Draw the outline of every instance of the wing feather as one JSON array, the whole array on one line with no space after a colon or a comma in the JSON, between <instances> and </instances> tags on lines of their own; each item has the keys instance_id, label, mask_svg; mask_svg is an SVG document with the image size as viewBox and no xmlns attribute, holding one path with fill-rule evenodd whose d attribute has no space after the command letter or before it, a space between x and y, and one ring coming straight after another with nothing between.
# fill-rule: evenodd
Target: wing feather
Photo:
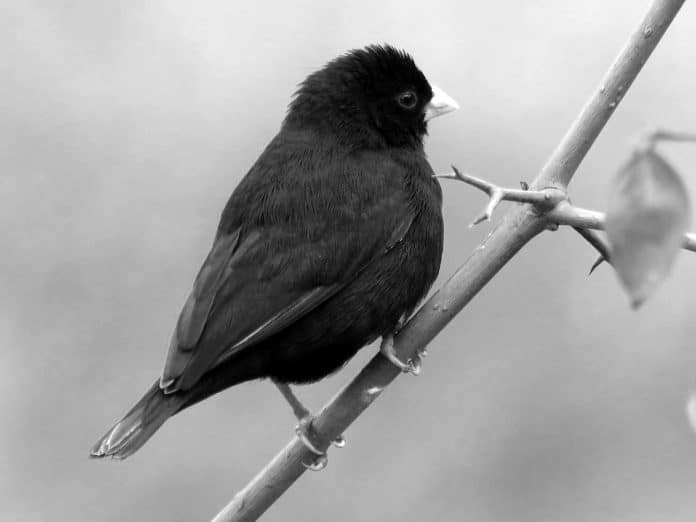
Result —
<instances>
[{"instance_id":1,"label":"wing feather","mask_svg":"<svg viewBox=\"0 0 696 522\"><path fill-rule=\"evenodd\" d=\"M326 172L323 178L312 180L311 174L290 172L283 179L291 184L281 190L264 192L266 209L272 209L272 214L254 215L248 199L262 197L254 192L274 171L259 179L264 170L262 158L233 195L224 212L218 236L195 281L193 289L184 306L174 332L159 385L168 393L191 388L205 372L236 354L281 331L330 298L357 277L363 268L386 254L404 238L416 216L400 181L402 167L392 164L378 164L374 166L379 175L363 179L366 186L334 192L331 201L318 201L310 195L319 185L327 183ZM357 165L342 165L329 169L328 176L335 177L366 169L363 161ZM304 212L299 223L294 218L295 212ZM246 214L235 215L235 208L243 209Z\"/></svg>"}]
</instances>

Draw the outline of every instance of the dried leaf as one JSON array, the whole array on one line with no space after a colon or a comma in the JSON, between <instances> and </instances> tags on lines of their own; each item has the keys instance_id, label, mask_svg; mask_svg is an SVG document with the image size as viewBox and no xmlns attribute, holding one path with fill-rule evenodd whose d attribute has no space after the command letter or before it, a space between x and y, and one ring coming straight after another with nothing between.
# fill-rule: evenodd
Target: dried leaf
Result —
<instances>
[{"instance_id":1,"label":"dried leaf","mask_svg":"<svg viewBox=\"0 0 696 522\"><path fill-rule=\"evenodd\" d=\"M652 149L644 149L634 153L632 158L616 175L610 195L606 224L607 234L610 244L612 261L621 282L629 295L633 306L637 307L653 292L669 272L682 242L683 235L687 230L691 216L690 204L685 186L677 172L659 155Z\"/></svg>"}]
</instances>

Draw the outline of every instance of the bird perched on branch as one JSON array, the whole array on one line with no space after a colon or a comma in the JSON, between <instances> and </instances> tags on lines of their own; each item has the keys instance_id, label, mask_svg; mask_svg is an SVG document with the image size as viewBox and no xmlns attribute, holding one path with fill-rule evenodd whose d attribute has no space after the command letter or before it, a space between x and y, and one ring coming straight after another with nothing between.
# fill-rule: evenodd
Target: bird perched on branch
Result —
<instances>
[{"instance_id":1,"label":"bird perched on branch","mask_svg":"<svg viewBox=\"0 0 696 522\"><path fill-rule=\"evenodd\" d=\"M393 333L423 298L438 274L443 244L441 190L423 151L428 119L458 109L456 102L428 82L409 54L386 45L349 51L306 78L296 93L280 130L233 192L223 211L213 245L201 268L175 328L161 377L135 406L93 446L90 456L124 458L137 451L170 416L224 389L252 379L269 378L276 383L300 421L298 433L311 450L320 455L308 437L312 417L291 391L289 384L315 382L340 368L362 347L382 336L382 353L403 370L410 368L393 353Z\"/></svg>"}]
</instances>

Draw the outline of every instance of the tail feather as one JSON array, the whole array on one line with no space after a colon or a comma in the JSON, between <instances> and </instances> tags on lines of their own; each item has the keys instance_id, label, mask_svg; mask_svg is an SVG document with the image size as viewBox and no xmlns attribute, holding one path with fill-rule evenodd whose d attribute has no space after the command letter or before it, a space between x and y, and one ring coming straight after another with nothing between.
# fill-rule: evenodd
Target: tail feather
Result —
<instances>
[{"instance_id":1,"label":"tail feather","mask_svg":"<svg viewBox=\"0 0 696 522\"><path fill-rule=\"evenodd\" d=\"M90 452L90 457L95 458L111 457L118 459L125 459L139 449L162 425L165 421L179 410L184 402L183 397L176 394L166 395L160 390L159 381L155 383L133 408L101 438L95 443Z\"/></svg>"}]
</instances>

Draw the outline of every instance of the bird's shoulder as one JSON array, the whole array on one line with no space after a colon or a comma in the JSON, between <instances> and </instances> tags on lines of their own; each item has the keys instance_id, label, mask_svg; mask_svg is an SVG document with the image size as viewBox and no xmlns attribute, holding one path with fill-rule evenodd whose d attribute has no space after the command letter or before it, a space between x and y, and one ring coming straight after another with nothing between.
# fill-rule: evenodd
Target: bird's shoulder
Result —
<instances>
[{"instance_id":1,"label":"bird's shoulder","mask_svg":"<svg viewBox=\"0 0 696 522\"><path fill-rule=\"evenodd\" d=\"M325 219L333 222L348 221L385 205L408 204L414 181L424 181L425 185L437 186L430 178L432 172L422 151L396 151L385 149L369 149L354 147L325 135L308 130L282 130L269 144L231 195L223 211L220 222L220 231L224 233L249 225L268 225L280 223L297 223L315 219Z\"/></svg>"}]
</instances>

